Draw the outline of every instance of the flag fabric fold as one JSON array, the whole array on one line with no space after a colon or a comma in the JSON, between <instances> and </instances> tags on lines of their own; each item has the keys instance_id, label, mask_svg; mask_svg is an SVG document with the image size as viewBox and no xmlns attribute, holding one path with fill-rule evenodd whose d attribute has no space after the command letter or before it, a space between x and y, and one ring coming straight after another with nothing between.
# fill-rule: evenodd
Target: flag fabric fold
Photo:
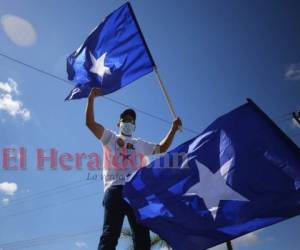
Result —
<instances>
[{"instance_id":1,"label":"flag fabric fold","mask_svg":"<svg viewBox=\"0 0 300 250\"><path fill-rule=\"evenodd\" d=\"M67 67L68 79L76 83L76 85L65 100L77 99L87 97L92 87L100 87L103 95L111 93L129 84L139 78L153 71L155 65L132 9L130 3L126 3L106 17L104 21L99 26L94 29L82 45L67 58Z\"/></svg>"},{"instance_id":2,"label":"flag fabric fold","mask_svg":"<svg viewBox=\"0 0 300 250\"><path fill-rule=\"evenodd\" d=\"M286 137L283 133L250 99L249 102L222 116L215 121L199 135L184 143L149 164L135 173L125 184L123 194L125 199L133 208L138 221L160 235L162 239L166 240L174 250L196 250L206 249L233 239L253 231L276 223L300 214L300 152L298 147Z\"/></svg>"}]
</instances>

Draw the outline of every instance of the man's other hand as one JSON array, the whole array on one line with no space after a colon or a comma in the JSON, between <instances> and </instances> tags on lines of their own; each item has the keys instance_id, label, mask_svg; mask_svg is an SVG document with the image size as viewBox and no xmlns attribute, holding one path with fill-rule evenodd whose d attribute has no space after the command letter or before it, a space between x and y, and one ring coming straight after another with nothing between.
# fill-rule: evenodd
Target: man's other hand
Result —
<instances>
[{"instance_id":1,"label":"man's other hand","mask_svg":"<svg viewBox=\"0 0 300 250\"><path fill-rule=\"evenodd\" d=\"M172 128L176 131L180 129L182 126L182 122L180 118L178 117L174 120L173 120L172 124Z\"/></svg>"}]
</instances>

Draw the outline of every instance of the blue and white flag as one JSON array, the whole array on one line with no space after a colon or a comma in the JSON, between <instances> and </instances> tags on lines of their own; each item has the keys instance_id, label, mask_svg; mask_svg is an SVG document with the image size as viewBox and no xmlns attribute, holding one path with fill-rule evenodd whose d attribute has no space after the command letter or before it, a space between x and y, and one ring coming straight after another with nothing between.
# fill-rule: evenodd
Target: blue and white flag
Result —
<instances>
[{"instance_id":1,"label":"blue and white flag","mask_svg":"<svg viewBox=\"0 0 300 250\"><path fill-rule=\"evenodd\" d=\"M100 87L103 95L108 94L125 86L137 79L153 71L155 65L140 29L132 9L130 3L125 4L105 18L105 19L88 37L81 47L71 54L67 59L67 65L68 79L76 83L78 83L65 100L77 99L87 97L92 87Z\"/></svg>"},{"instance_id":2,"label":"blue and white flag","mask_svg":"<svg viewBox=\"0 0 300 250\"><path fill-rule=\"evenodd\" d=\"M138 221L159 235L163 239L167 241L174 250L200 250L212 247L253 231L284 220L300 214L300 149L250 100L246 104L219 118L214 122L198 136L184 143L138 171L129 179L124 188L124 198L133 208Z\"/></svg>"}]
</instances>

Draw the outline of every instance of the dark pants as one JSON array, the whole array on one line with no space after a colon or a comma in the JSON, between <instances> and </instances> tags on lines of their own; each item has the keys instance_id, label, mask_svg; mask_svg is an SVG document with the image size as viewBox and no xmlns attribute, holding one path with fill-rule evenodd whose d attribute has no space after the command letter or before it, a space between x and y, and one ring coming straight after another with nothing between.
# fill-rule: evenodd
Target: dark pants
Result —
<instances>
[{"instance_id":1,"label":"dark pants","mask_svg":"<svg viewBox=\"0 0 300 250\"><path fill-rule=\"evenodd\" d=\"M133 236L134 250L150 250L150 234L148 229L141 225L137 223L133 210L128 203L123 200L122 195L122 190L123 186L119 185L109 187L105 192L103 200L104 211L104 215L103 230L99 243L98 250L115 250L120 236L124 218L126 214L128 219Z\"/></svg>"}]
</instances>

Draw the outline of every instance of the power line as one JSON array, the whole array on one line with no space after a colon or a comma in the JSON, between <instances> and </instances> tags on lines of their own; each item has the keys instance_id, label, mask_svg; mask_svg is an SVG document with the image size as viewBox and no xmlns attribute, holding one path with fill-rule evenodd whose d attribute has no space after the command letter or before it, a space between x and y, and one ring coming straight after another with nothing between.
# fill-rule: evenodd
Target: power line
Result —
<instances>
[{"instance_id":1,"label":"power line","mask_svg":"<svg viewBox=\"0 0 300 250\"><path fill-rule=\"evenodd\" d=\"M53 195L65 192L71 190L94 183L95 182L88 182L85 180L78 180L72 182L55 187L51 189L46 190L22 197L18 199L16 199L10 200L10 204L5 206L0 207L0 209L6 208L10 208L11 206L18 205L22 204L26 202L38 199L40 199ZM82 184L81 185L82 182L87 182Z\"/></svg>"},{"instance_id":2,"label":"power line","mask_svg":"<svg viewBox=\"0 0 300 250\"><path fill-rule=\"evenodd\" d=\"M26 214L39 211L50 208L51 207L59 206L65 204L76 201L92 197L100 194L100 192L96 192L94 193L93 193L76 197L71 199L65 200L56 204L51 204L35 208L19 212L9 214L4 217L0 217L1 221L3 221L11 217L15 217L17 216Z\"/></svg>"},{"instance_id":3,"label":"power line","mask_svg":"<svg viewBox=\"0 0 300 250\"><path fill-rule=\"evenodd\" d=\"M48 72L37 67L31 65L22 61L9 56L0 52L0 56L1 56L9 60L35 71L53 78L57 80L68 84L73 86L74 88L74 84L67 80L63 78ZM115 99L105 96L100 96L103 98L122 106L128 108L128 107L132 107L134 109L138 112L157 120L161 121L168 124L172 123L165 119L138 108L129 105L125 103ZM183 127L183 129L191 133L196 134L200 134L200 133L194 130L189 128Z\"/></svg>"},{"instance_id":4,"label":"power line","mask_svg":"<svg viewBox=\"0 0 300 250\"><path fill-rule=\"evenodd\" d=\"M35 193L28 195L26 195L17 199L13 199L9 201L12 202L18 202L24 200L24 199L33 198L36 196L38 196L42 194L54 191L58 189L59 189L70 186L74 184L80 183L86 180L81 179L79 180L73 181L62 185L56 186L56 187L45 190Z\"/></svg>"},{"instance_id":5,"label":"power line","mask_svg":"<svg viewBox=\"0 0 300 250\"><path fill-rule=\"evenodd\" d=\"M97 228L99 227L89 227L91 228L78 233L74 233L68 234L64 233L52 234L44 236L34 238L26 240L23 240L11 242L0 244L0 249L7 250L11 250L24 249L34 247L51 244L55 242L55 241L59 241L64 239L77 237L80 236L97 233L101 230Z\"/></svg>"},{"instance_id":6,"label":"power line","mask_svg":"<svg viewBox=\"0 0 300 250\"><path fill-rule=\"evenodd\" d=\"M45 198L51 196L51 195L60 194L67 191L72 190L76 188L88 185L93 183L97 183L92 181L88 182L85 180L79 180L71 182L70 183L58 186L51 189L46 190L21 198L23 199L17 199L13 201L19 201L11 205L18 205L32 200ZM79 200L91 197L100 194L100 192L96 192L96 193L89 194L81 196L66 200L63 201L58 204L51 204L40 207L35 208L19 212L12 213L5 216L1 217L0 218L2 221L6 220L8 218L17 216L34 212L60 205ZM9 206L1 207L2 208L10 208L11 206L10 204ZM74 186L70 186L75 184L79 184L81 185ZM86 181L86 183L82 184L80 184L84 181ZM65 189L60 189L63 188Z\"/></svg>"},{"instance_id":7,"label":"power line","mask_svg":"<svg viewBox=\"0 0 300 250\"><path fill-rule=\"evenodd\" d=\"M0 52L0 56L19 64L24 66L30 69L53 78L59 81L63 82L72 86L74 86L73 83L65 79L54 74L48 72L37 67L31 65L22 61L9 56ZM138 112L145 115L170 125L172 123L171 122L165 119L138 108L129 105L125 103L110 97L106 96L100 96L103 98L119 105L128 108L130 107L134 109ZM274 118L275 121L279 123L285 122L291 120L292 117L288 117L291 116L293 112L289 112L278 116L278 117ZM200 132L194 130L186 127L183 127L184 130L196 135L200 134Z\"/></svg>"}]
</instances>

